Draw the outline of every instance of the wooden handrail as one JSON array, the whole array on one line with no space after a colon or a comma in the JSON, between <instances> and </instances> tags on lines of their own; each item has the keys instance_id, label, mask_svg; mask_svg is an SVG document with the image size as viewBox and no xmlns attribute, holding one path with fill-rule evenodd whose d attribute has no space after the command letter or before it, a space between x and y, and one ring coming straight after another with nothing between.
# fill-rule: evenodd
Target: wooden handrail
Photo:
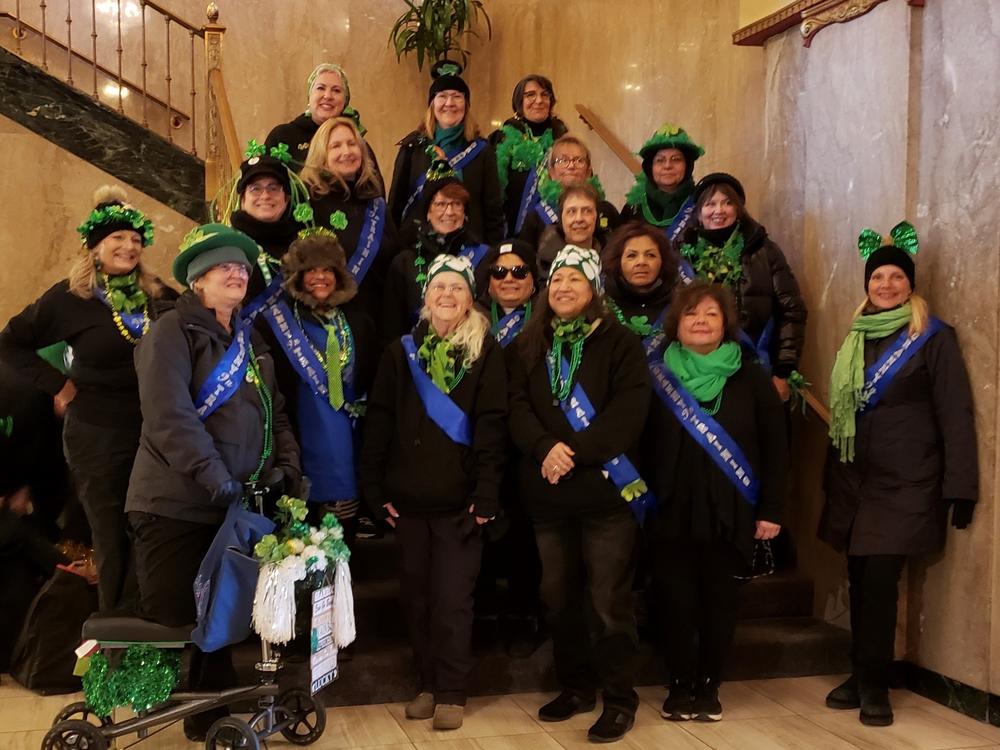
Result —
<instances>
[{"instance_id":1,"label":"wooden handrail","mask_svg":"<svg viewBox=\"0 0 1000 750\"><path fill-rule=\"evenodd\" d=\"M803 396L805 401L814 412L828 425L831 420L831 415L829 410L814 394L810 389L803 389Z\"/></svg>"},{"instance_id":2,"label":"wooden handrail","mask_svg":"<svg viewBox=\"0 0 1000 750\"><path fill-rule=\"evenodd\" d=\"M238 170L242 160L238 137L234 120L227 95L221 69L214 68L209 71L209 83L215 99L227 155L232 169Z\"/></svg>"},{"instance_id":3,"label":"wooden handrail","mask_svg":"<svg viewBox=\"0 0 1000 750\"><path fill-rule=\"evenodd\" d=\"M111 81L117 83L118 77L117 73L96 62L75 49L69 51L67 46L49 35L47 42L65 52L69 52L75 57L93 66ZM188 121L190 116L174 107L169 107L164 100L147 91L146 97L168 111L168 115L175 115L184 121ZM6 11L0 11L0 19L11 21L24 30L41 37L42 32L24 21L18 19L12 14ZM128 79L123 77L121 81L123 85L135 92L141 92L144 88L139 84L135 83Z\"/></svg>"},{"instance_id":4,"label":"wooden handrail","mask_svg":"<svg viewBox=\"0 0 1000 750\"><path fill-rule=\"evenodd\" d=\"M173 22L184 28L195 35L204 38L204 30L191 24L168 10L159 5L151 0L140 0L142 6L148 6Z\"/></svg>"},{"instance_id":5,"label":"wooden handrail","mask_svg":"<svg viewBox=\"0 0 1000 750\"><path fill-rule=\"evenodd\" d=\"M592 110L584 105L577 104L576 108L582 121L598 134L598 135L633 175L641 172L641 163L629 149L614 134Z\"/></svg>"}]
</instances>

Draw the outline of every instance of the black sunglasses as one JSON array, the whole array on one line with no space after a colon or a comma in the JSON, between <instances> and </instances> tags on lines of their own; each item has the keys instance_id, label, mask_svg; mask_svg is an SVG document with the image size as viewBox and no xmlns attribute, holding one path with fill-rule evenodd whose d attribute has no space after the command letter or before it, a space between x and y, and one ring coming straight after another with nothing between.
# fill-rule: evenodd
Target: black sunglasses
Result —
<instances>
[{"instance_id":1,"label":"black sunglasses","mask_svg":"<svg viewBox=\"0 0 1000 750\"><path fill-rule=\"evenodd\" d=\"M495 265L491 266L490 271L492 278L499 281L505 279L510 272L516 280L524 280L531 273L531 269L527 265L521 264L509 268L501 265Z\"/></svg>"}]
</instances>

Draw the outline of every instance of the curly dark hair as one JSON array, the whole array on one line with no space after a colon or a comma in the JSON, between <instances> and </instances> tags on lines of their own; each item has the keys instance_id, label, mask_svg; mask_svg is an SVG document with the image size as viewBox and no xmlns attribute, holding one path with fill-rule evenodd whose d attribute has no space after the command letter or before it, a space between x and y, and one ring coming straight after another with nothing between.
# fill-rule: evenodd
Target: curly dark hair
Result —
<instances>
[{"instance_id":1,"label":"curly dark hair","mask_svg":"<svg viewBox=\"0 0 1000 750\"><path fill-rule=\"evenodd\" d=\"M677 255L663 231L641 221L630 221L617 228L610 237L608 244L602 255L602 266L608 275L621 280L620 263L625 247L629 241L638 237L648 237L656 244L661 260L659 277L667 288L672 288L677 284L679 276Z\"/></svg>"},{"instance_id":2,"label":"curly dark hair","mask_svg":"<svg viewBox=\"0 0 1000 750\"><path fill-rule=\"evenodd\" d=\"M684 314L694 308L707 296L717 303L723 314L723 341L739 341L740 325L734 297L729 289L720 284L711 283L703 280L698 280L688 285L681 285L675 291L669 308L663 323L663 330L668 344L678 340L677 335L680 321Z\"/></svg>"}]
</instances>

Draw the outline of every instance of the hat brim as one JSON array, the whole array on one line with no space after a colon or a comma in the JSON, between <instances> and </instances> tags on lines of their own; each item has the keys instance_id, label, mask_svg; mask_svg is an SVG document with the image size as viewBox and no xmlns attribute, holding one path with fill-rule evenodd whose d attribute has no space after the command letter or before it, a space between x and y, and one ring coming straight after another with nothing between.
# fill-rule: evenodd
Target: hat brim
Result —
<instances>
[{"instance_id":1,"label":"hat brim","mask_svg":"<svg viewBox=\"0 0 1000 750\"><path fill-rule=\"evenodd\" d=\"M260 254L260 247L248 236L237 232L232 232L220 237L220 241L214 243L208 241L196 244L178 254L175 258L172 265L172 274L179 283L187 287L188 268L193 260L203 253L221 247L234 247L243 252L251 268L255 265Z\"/></svg>"}]
</instances>

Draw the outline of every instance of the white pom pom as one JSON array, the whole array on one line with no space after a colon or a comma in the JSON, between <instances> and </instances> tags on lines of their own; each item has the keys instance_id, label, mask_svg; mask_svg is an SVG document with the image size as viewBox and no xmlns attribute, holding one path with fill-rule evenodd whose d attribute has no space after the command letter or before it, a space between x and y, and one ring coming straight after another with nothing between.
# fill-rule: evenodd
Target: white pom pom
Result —
<instances>
[{"instance_id":1,"label":"white pom pom","mask_svg":"<svg viewBox=\"0 0 1000 750\"><path fill-rule=\"evenodd\" d=\"M127 203L127 194L121 186L117 185L104 185L97 188L93 195L93 204L95 207L103 203L114 202Z\"/></svg>"},{"instance_id":2,"label":"white pom pom","mask_svg":"<svg viewBox=\"0 0 1000 750\"><path fill-rule=\"evenodd\" d=\"M296 565L268 564L261 568L256 589L252 619L253 628L265 641L278 644L287 643L294 635L294 629L296 612L295 595Z\"/></svg>"},{"instance_id":3,"label":"white pom pom","mask_svg":"<svg viewBox=\"0 0 1000 750\"><path fill-rule=\"evenodd\" d=\"M333 609L333 638L338 648L344 648L355 640L356 632L351 574L348 562L340 558L336 563L334 584Z\"/></svg>"}]
</instances>

